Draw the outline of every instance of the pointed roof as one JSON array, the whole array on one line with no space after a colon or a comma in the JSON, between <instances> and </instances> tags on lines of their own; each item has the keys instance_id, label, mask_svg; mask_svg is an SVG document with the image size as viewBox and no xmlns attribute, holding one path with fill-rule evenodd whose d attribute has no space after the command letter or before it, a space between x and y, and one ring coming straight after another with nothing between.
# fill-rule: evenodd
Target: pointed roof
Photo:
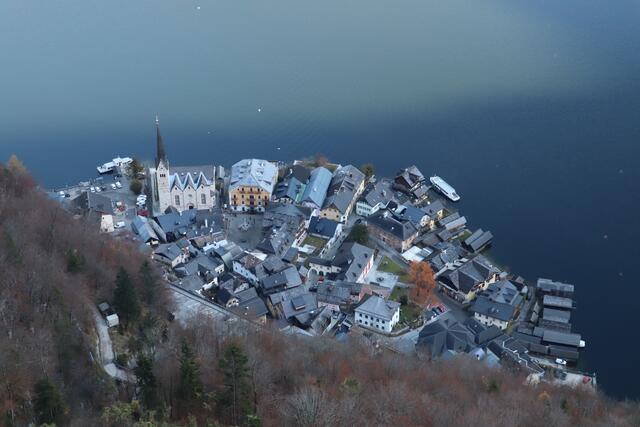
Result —
<instances>
[{"instance_id":1,"label":"pointed roof","mask_svg":"<svg viewBox=\"0 0 640 427\"><path fill-rule=\"evenodd\" d=\"M156 135L157 133L156 140L156 166L158 166L161 161L166 165L168 163L166 158L166 154L162 137L160 132L159 123L158 117L156 115Z\"/></svg>"}]
</instances>

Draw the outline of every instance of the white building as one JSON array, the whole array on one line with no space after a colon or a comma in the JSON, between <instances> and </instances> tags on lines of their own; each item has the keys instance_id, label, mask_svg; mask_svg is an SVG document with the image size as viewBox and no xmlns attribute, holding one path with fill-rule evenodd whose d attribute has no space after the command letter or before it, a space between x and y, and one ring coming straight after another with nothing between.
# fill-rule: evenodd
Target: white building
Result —
<instances>
[{"instance_id":1,"label":"white building","mask_svg":"<svg viewBox=\"0 0 640 427\"><path fill-rule=\"evenodd\" d=\"M155 213L165 213L167 208L173 207L180 211L191 209L208 209L214 207L216 203L215 174L215 166L211 165L179 167L170 167L166 154L162 138L160 133L158 120L156 118L157 142L157 150L155 166L148 169L147 182Z\"/></svg>"},{"instance_id":2,"label":"white building","mask_svg":"<svg viewBox=\"0 0 640 427\"><path fill-rule=\"evenodd\" d=\"M390 333L395 325L399 322L400 314L400 304L394 301L390 301L375 295L373 295L355 309L355 320L358 325L378 332L386 333Z\"/></svg>"}]
</instances>

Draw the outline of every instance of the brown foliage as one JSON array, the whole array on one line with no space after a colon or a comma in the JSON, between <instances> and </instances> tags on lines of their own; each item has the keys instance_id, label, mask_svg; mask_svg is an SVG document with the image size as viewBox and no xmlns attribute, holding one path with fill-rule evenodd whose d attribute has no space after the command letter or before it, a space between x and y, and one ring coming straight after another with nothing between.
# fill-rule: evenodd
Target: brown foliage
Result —
<instances>
[{"instance_id":1,"label":"brown foliage","mask_svg":"<svg viewBox=\"0 0 640 427\"><path fill-rule=\"evenodd\" d=\"M15 425L26 425L31 418L33 384L44 377L50 378L63 390L72 414L80 416L88 408L97 408L114 397L113 391L101 376L101 371L93 367L90 353L95 357L94 326L89 306L111 298L117 268L122 265L135 276L143 258L134 246L123 242L116 242L99 234L97 225L83 218L75 220L35 187L25 168L16 158L12 158L7 168L0 165L0 289L0 408ZM80 270L68 271L68 254L81 254L84 260ZM164 299L157 307L166 304Z\"/></svg>"},{"instance_id":2,"label":"brown foliage","mask_svg":"<svg viewBox=\"0 0 640 427\"><path fill-rule=\"evenodd\" d=\"M434 293L436 288L435 275L429 263L424 261L422 262L411 262L410 266L409 275L410 280L415 286L411 287L410 291L411 297L415 303L424 305L433 301Z\"/></svg>"}]
</instances>

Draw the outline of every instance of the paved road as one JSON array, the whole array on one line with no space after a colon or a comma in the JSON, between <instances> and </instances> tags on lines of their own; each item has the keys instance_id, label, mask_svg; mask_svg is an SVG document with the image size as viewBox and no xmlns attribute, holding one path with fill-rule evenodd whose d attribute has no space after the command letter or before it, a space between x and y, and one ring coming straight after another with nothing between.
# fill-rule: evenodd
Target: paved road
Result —
<instances>
[{"instance_id":1,"label":"paved road","mask_svg":"<svg viewBox=\"0 0 640 427\"><path fill-rule=\"evenodd\" d=\"M104 320L96 308L92 307L94 319L94 321L98 335L97 340L97 348L101 363L106 373L111 377L118 380L128 382L136 382L135 375L132 373L118 367L113 363L114 355L111 339L109 335L108 328Z\"/></svg>"}]
</instances>

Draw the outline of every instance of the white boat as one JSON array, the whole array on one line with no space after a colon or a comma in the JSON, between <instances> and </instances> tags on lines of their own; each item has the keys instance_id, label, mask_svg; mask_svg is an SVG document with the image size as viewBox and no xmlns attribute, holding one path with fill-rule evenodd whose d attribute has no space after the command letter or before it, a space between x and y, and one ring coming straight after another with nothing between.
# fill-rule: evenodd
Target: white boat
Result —
<instances>
[{"instance_id":1,"label":"white boat","mask_svg":"<svg viewBox=\"0 0 640 427\"><path fill-rule=\"evenodd\" d=\"M101 174L105 174L113 172L116 168L130 163L134 160L128 157L122 158L118 156L111 161L97 167L98 172Z\"/></svg>"},{"instance_id":2,"label":"white boat","mask_svg":"<svg viewBox=\"0 0 640 427\"><path fill-rule=\"evenodd\" d=\"M433 186L440 192L452 201L456 202L456 201L460 200L460 196L456 192L454 188L445 181L445 180L438 176L434 176L430 178L430 180Z\"/></svg>"}]
</instances>

